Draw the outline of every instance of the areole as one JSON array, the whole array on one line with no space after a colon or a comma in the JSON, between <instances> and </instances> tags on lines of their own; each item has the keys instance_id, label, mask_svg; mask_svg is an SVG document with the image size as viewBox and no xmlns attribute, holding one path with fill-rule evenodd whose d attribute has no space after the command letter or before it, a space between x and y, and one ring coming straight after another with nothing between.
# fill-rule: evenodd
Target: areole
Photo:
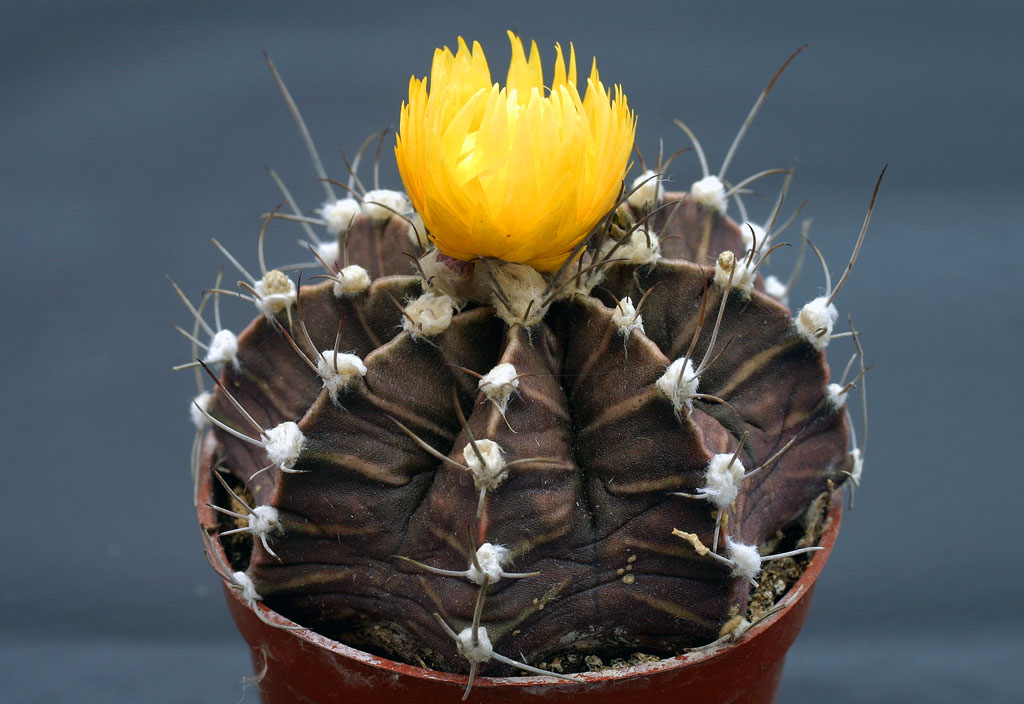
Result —
<instances>
[{"instance_id":1,"label":"areole","mask_svg":"<svg viewBox=\"0 0 1024 704\"><path fill-rule=\"evenodd\" d=\"M549 677L477 677L467 700L483 702L571 702L585 700L588 704L642 702L705 704L770 704L775 701L786 653L801 629L810 607L814 585L832 550L840 526L843 494L836 492L819 545L825 549L814 554L808 567L779 603L778 611L754 626L734 642L643 665L582 674L583 683L576 684ZM468 677L416 667L369 654L305 629L258 603L258 615L237 591L224 585L228 606L251 651L257 683L264 704L329 703L355 701L365 704L460 702L466 687ZM198 514L201 526L208 531L218 522L208 503L212 497L212 478L208 472L201 477ZM209 545L226 561L220 541L213 535Z\"/></svg>"}]
</instances>

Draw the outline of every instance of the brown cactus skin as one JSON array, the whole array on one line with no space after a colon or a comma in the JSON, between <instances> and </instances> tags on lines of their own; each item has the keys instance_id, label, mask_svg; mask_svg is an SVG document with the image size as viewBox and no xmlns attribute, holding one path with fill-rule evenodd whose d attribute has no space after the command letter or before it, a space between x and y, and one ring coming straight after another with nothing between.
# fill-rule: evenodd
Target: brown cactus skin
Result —
<instances>
[{"instance_id":1,"label":"brown cactus skin","mask_svg":"<svg viewBox=\"0 0 1024 704\"><path fill-rule=\"evenodd\" d=\"M529 329L504 323L489 306L471 304L456 315L447 331L426 340L402 331L399 302L419 295L421 283L401 250L412 250L399 217L376 229L361 216L348 235L349 262L363 264L375 279L367 293L338 299L329 282L300 289L302 317L319 349L330 349L343 316L342 349L360 355L368 369L365 379L334 402L274 324L257 317L240 337L239 369L225 368L221 383L263 427L296 420L306 439L295 473L259 469L269 464L264 453L218 429L205 461L226 469L257 503L277 507L284 531L272 541L277 560L255 540L246 570L267 607L328 636L410 662L463 673L469 665L433 617L436 612L457 631L471 623L479 587L467 579L433 574L395 556L450 570L466 570L473 543L501 544L512 552L515 572L539 572L539 576L490 584L482 618L496 651L536 662L564 652L642 651L665 655L713 641L734 615L745 612L750 584L671 534L674 527L697 535L711 547L716 517L711 503L672 495L697 491L712 454L736 451L748 470L761 464L797 435L798 439L775 464L744 481L720 536L759 546L803 514L813 499L844 480L848 464L846 419L824 401L829 374L824 356L796 333L789 310L761 292L730 292L713 355L720 355L701 376L699 391L726 399L729 406L695 399L692 412L678 414L653 384L690 345L702 306L716 312L723 295L707 266L722 250L742 250L740 233L732 220L694 205L681 194L670 194L653 220L664 258L650 265L610 264L599 286L554 303L543 320ZM540 458L511 469L477 514L478 492L468 471L430 456L395 421L459 464L469 439L453 404L458 403L475 438L497 441L507 459ZM511 362L522 378L503 416L477 389L477 379L463 369L483 375L500 362ZM611 320L612 307L624 296L641 299L645 332L633 331L625 340ZM218 389L212 414L231 427L246 430L246 423ZM711 322L705 322L692 357L701 359L709 342ZM508 673L492 661L481 672Z\"/></svg>"}]
</instances>

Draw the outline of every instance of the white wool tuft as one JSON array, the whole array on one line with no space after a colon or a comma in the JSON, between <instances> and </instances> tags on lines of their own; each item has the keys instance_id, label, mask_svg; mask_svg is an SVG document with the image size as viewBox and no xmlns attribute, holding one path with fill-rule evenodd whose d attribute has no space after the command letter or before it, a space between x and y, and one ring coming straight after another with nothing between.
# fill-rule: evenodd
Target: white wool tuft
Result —
<instances>
[{"instance_id":1,"label":"white wool tuft","mask_svg":"<svg viewBox=\"0 0 1024 704\"><path fill-rule=\"evenodd\" d=\"M482 281L487 281L489 286L502 291L503 298L492 292L491 301L497 315L509 325L520 324L528 328L541 321L549 308L543 304L548 287L548 283L540 273L532 267L518 263L493 261L487 263L487 267L478 267Z\"/></svg>"},{"instance_id":2,"label":"white wool tuft","mask_svg":"<svg viewBox=\"0 0 1024 704\"><path fill-rule=\"evenodd\" d=\"M827 385L826 396L827 402L832 409L837 410L842 408L846 401L848 392L840 385L835 383L831 383Z\"/></svg>"},{"instance_id":3,"label":"white wool tuft","mask_svg":"<svg viewBox=\"0 0 1024 704\"><path fill-rule=\"evenodd\" d=\"M262 599L256 591L254 584L250 577L244 572L239 571L232 574L232 580L236 586L240 587L241 598L253 609L255 602Z\"/></svg>"},{"instance_id":4,"label":"white wool tuft","mask_svg":"<svg viewBox=\"0 0 1024 704\"><path fill-rule=\"evenodd\" d=\"M696 394L699 383L699 378L696 374L691 360L684 358L679 358L670 364L663 375L656 382L657 387L670 401L674 410L678 415L684 406L688 410L692 409L692 397Z\"/></svg>"},{"instance_id":5,"label":"white wool tuft","mask_svg":"<svg viewBox=\"0 0 1024 704\"><path fill-rule=\"evenodd\" d=\"M861 479L864 463L864 458L860 448L856 448L849 453L853 459L853 468L850 474L855 486L859 485Z\"/></svg>"},{"instance_id":6,"label":"white wool tuft","mask_svg":"<svg viewBox=\"0 0 1024 704\"><path fill-rule=\"evenodd\" d=\"M483 585L485 579L491 584L498 582L503 574L503 566L507 561L509 552L507 548L489 543L483 543L476 552L476 558L481 570L477 570L476 565L471 564L467 572L467 577L476 584Z\"/></svg>"},{"instance_id":7,"label":"white wool tuft","mask_svg":"<svg viewBox=\"0 0 1024 704\"><path fill-rule=\"evenodd\" d=\"M329 234L337 236L347 231L355 217L360 214L362 208L359 202L352 198L343 198L330 203L324 203L319 211L322 218L327 222L326 229Z\"/></svg>"},{"instance_id":8,"label":"white wool tuft","mask_svg":"<svg viewBox=\"0 0 1024 704\"><path fill-rule=\"evenodd\" d=\"M367 369L362 360L355 354L339 352L335 354L334 350L326 350L321 352L317 360L317 366L318 372L323 382L323 387L327 389L333 401L337 402L337 396L340 391L348 388L356 381L366 375Z\"/></svg>"},{"instance_id":9,"label":"white wool tuft","mask_svg":"<svg viewBox=\"0 0 1024 704\"><path fill-rule=\"evenodd\" d=\"M763 251L766 243L766 231L762 226L756 223L745 221L739 227L744 248L748 251L756 245L758 251Z\"/></svg>"},{"instance_id":10,"label":"white wool tuft","mask_svg":"<svg viewBox=\"0 0 1024 704\"><path fill-rule=\"evenodd\" d=\"M439 295L432 293L425 293L411 302L404 308L403 329L412 334L413 337L437 335L446 330L451 323L455 308L453 299L446 295Z\"/></svg>"},{"instance_id":11,"label":"white wool tuft","mask_svg":"<svg viewBox=\"0 0 1024 704\"><path fill-rule=\"evenodd\" d=\"M611 255L613 260L626 260L631 263L641 265L653 263L661 258L660 249L660 242L656 234L641 226L631 233L628 241L618 246ZM615 242L609 242L609 247L615 246Z\"/></svg>"},{"instance_id":12,"label":"white wool tuft","mask_svg":"<svg viewBox=\"0 0 1024 704\"><path fill-rule=\"evenodd\" d=\"M229 330L224 329L217 332L212 339L203 361L207 364L227 364L234 367L238 367L238 343L237 336Z\"/></svg>"},{"instance_id":13,"label":"white wool tuft","mask_svg":"<svg viewBox=\"0 0 1024 704\"><path fill-rule=\"evenodd\" d=\"M483 464L470 443L463 448L463 454L466 466L470 469L474 477L474 483L477 489L491 489L499 485L504 478L505 463L501 447L493 441L488 439L476 440L476 446L483 459Z\"/></svg>"},{"instance_id":14,"label":"white wool tuft","mask_svg":"<svg viewBox=\"0 0 1024 704\"><path fill-rule=\"evenodd\" d=\"M744 544L734 541L728 536L726 543L728 557L733 563L732 575L743 577L750 580L755 579L761 568L762 559L756 546Z\"/></svg>"},{"instance_id":15,"label":"white wool tuft","mask_svg":"<svg viewBox=\"0 0 1024 704\"><path fill-rule=\"evenodd\" d=\"M829 303L827 298L823 296L814 299L806 304L801 310L794 321L799 334L819 350L823 349L829 344L834 325L838 317L838 312L834 304Z\"/></svg>"},{"instance_id":16,"label":"white wool tuft","mask_svg":"<svg viewBox=\"0 0 1024 704\"><path fill-rule=\"evenodd\" d=\"M632 183L631 189L632 193L628 196L627 201L631 207L643 210L653 209L664 198L664 188L660 181L660 176L652 170L648 169L638 176Z\"/></svg>"},{"instance_id":17,"label":"white wool tuft","mask_svg":"<svg viewBox=\"0 0 1024 704\"><path fill-rule=\"evenodd\" d=\"M690 196L697 205L710 208L722 214L726 212L728 204L725 197L726 191L725 187L721 180L715 175L711 175L691 184Z\"/></svg>"},{"instance_id":18,"label":"white wool tuft","mask_svg":"<svg viewBox=\"0 0 1024 704\"><path fill-rule=\"evenodd\" d=\"M732 454L716 454L710 459L705 476L705 486L698 489L698 493L705 497L711 503L720 509L728 507L738 497L739 485L745 473L745 469L738 457L734 460Z\"/></svg>"},{"instance_id":19,"label":"white wool tuft","mask_svg":"<svg viewBox=\"0 0 1024 704\"><path fill-rule=\"evenodd\" d=\"M515 367L509 363L500 363L481 378L478 384L478 389L491 401L498 407L500 413L504 415L511 396L519 387L519 381Z\"/></svg>"},{"instance_id":20,"label":"white wool tuft","mask_svg":"<svg viewBox=\"0 0 1024 704\"><path fill-rule=\"evenodd\" d=\"M340 298L362 293L370 287L371 283L370 277L366 269L359 265L354 264L342 268L339 273L334 276L334 281L333 292L336 297Z\"/></svg>"},{"instance_id":21,"label":"white wool tuft","mask_svg":"<svg viewBox=\"0 0 1024 704\"><path fill-rule=\"evenodd\" d=\"M419 213L414 211L409 217L409 226L407 232L408 238L413 245L417 245L423 249L429 248L430 244L422 218Z\"/></svg>"},{"instance_id":22,"label":"white wool tuft","mask_svg":"<svg viewBox=\"0 0 1024 704\"><path fill-rule=\"evenodd\" d=\"M642 333L644 332L642 316L638 314L630 297L627 296L622 298L612 312L612 319L618 330L626 339L634 329L638 329Z\"/></svg>"},{"instance_id":23,"label":"white wool tuft","mask_svg":"<svg viewBox=\"0 0 1024 704\"><path fill-rule=\"evenodd\" d=\"M249 531L257 536L264 537L281 529L278 510L270 505L261 505L254 508L248 517Z\"/></svg>"},{"instance_id":24,"label":"white wool tuft","mask_svg":"<svg viewBox=\"0 0 1024 704\"><path fill-rule=\"evenodd\" d=\"M330 267L334 267L340 255L340 247L338 241L334 240L335 241L323 242L317 245L315 249L317 256Z\"/></svg>"},{"instance_id":25,"label":"white wool tuft","mask_svg":"<svg viewBox=\"0 0 1024 704\"><path fill-rule=\"evenodd\" d=\"M489 661L493 654L493 647L490 641L486 628L481 626L477 628L477 643L473 643L473 631L472 627L467 627L458 634L457 638L458 648L466 659L471 663L484 663Z\"/></svg>"},{"instance_id":26,"label":"white wool tuft","mask_svg":"<svg viewBox=\"0 0 1024 704\"><path fill-rule=\"evenodd\" d=\"M209 392L203 392L195 397L189 407L190 419L197 430L203 430L207 428L211 425L211 421L203 412L209 413L214 399L213 393Z\"/></svg>"},{"instance_id":27,"label":"white wool tuft","mask_svg":"<svg viewBox=\"0 0 1024 704\"><path fill-rule=\"evenodd\" d=\"M410 209L409 202L404 193L398 191L383 189L367 191L363 198L363 210L370 219L377 223L384 223L396 214L405 215Z\"/></svg>"},{"instance_id":28,"label":"white wool tuft","mask_svg":"<svg viewBox=\"0 0 1024 704\"><path fill-rule=\"evenodd\" d=\"M291 470L298 459L304 443L304 436L296 423L287 421L265 431L262 435L263 443L269 460L277 466L283 469Z\"/></svg>"},{"instance_id":29,"label":"white wool tuft","mask_svg":"<svg viewBox=\"0 0 1024 704\"><path fill-rule=\"evenodd\" d=\"M753 262L748 261L746 255L737 259L732 251L726 250L719 255L716 261L714 283L723 290L729 285L730 273L732 277L732 289L748 296L753 288L755 276ZM735 273L731 273L735 268Z\"/></svg>"},{"instance_id":30,"label":"white wool tuft","mask_svg":"<svg viewBox=\"0 0 1024 704\"><path fill-rule=\"evenodd\" d=\"M259 280L255 284L253 288L258 297L256 303L257 308L267 317L275 315L287 309L295 303L297 294L295 284L289 277L278 270L274 269L269 271Z\"/></svg>"},{"instance_id":31,"label":"white wool tuft","mask_svg":"<svg viewBox=\"0 0 1024 704\"><path fill-rule=\"evenodd\" d=\"M764 279L765 292L780 302L783 306L788 306L788 293L787 286L774 275L769 275Z\"/></svg>"}]
</instances>

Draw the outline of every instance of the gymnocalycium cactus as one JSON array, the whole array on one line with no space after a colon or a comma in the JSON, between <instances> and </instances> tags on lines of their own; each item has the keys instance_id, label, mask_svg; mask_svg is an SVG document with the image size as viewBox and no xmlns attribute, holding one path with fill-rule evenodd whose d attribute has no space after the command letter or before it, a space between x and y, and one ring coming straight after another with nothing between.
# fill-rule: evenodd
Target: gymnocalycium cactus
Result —
<instances>
[{"instance_id":1,"label":"gymnocalycium cactus","mask_svg":"<svg viewBox=\"0 0 1024 704\"><path fill-rule=\"evenodd\" d=\"M624 187L636 121L620 88L606 92L594 64L580 99L573 51L567 65L559 47L551 86L544 83L538 53L510 33L513 53L505 88L493 83L480 45L436 51L430 81L412 79L394 151L408 194L362 186L351 163L346 197L339 198L302 126L328 196L315 217L304 216L278 179L292 212L268 215L261 235L259 279L217 244L246 279L235 292L214 286L191 311L193 355L217 382L191 406L198 430L192 470L215 473L221 524L204 529L235 538L233 564L214 565L259 613L269 607L299 624L358 647L442 670L509 674L568 655L670 654L743 634L753 590L764 561L816 549L789 545L777 555L778 536L845 481L857 482L863 463L844 404L854 360L864 370L857 334L849 331L858 351L840 382L831 384L824 349L837 334L835 299L857 255L867 220L845 274L794 314L783 304L791 286L758 272L786 223L776 226L789 176L765 225L735 224L726 214L751 180L725 181L732 150L717 175L711 175L699 144L685 125L705 173L687 193L664 193L662 160ZM326 273L304 286L263 262L262 239L273 217L301 222ZM221 326L220 299L228 295L252 301L261 313L238 337ZM737 143L772 84L743 124Z\"/></svg>"}]
</instances>

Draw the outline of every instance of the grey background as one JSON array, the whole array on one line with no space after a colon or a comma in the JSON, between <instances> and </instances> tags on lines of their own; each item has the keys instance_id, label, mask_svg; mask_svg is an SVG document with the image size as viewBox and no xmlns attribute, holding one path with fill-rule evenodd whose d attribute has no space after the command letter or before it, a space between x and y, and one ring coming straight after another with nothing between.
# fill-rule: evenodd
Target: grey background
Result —
<instances>
[{"instance_id":1,"label":"grey background","mask_svg":"<svg viewBox=\"0 0 1024 704\"><path fill-rule=\"evenodd\" d=\"M819 587L810 621L789 657L783 702L1004 702L1019 696L1021 555L1016 517L1024 484L1012 451L1022 418L1019 287L1021 228L1022 4L1014 2L844 3L817 2L539 3L160 3L99 1L0 4L0 295L6 310L0 353L4 379L0 594L0 702L254 702L239 681L251 668L202 553L189 495L187 403L194 391L191 374L168 371L189 353L168 323L188 320L163 277L170 273L193 296L210 283L222 261L207 240L214 236L252 265L260 214L281 200L263 167L275 166L306 208L323 199L299 138L259 52L269 50L299 103L332 174L343 174L337 151L396 121L410 73L426 74L434 47L463 36L483 42L496 78L507 60L506 27L538 41L548 67L554 42L574 42L582 63L597 55L604 82L621 82L639 116L638 145L650 156L662 136L669 152L688 143L669 120L680 116L698 133L715 166L759 91L793 48L811 43L781 78L730 170L731 177L800 160L790 204L807 198L813 236L838 274L846 262L880 167L890 164L861 260L838 302L864 333L871 370L871 433L864 485ZM281 223L270 230L269 257L276 262L300 260L299 231ZM797 303L818 294L821 272L810 265L795 296ZM681 189L698 175L692 153L672 169ZM228 304L230 325L239 327L252 311ZM382 181L400 187L387 150ZM841 367L846 354L837 341L831 360ZM782 255L775 270L786 274L792 254Z\"/></svg>"}]
</instances>

